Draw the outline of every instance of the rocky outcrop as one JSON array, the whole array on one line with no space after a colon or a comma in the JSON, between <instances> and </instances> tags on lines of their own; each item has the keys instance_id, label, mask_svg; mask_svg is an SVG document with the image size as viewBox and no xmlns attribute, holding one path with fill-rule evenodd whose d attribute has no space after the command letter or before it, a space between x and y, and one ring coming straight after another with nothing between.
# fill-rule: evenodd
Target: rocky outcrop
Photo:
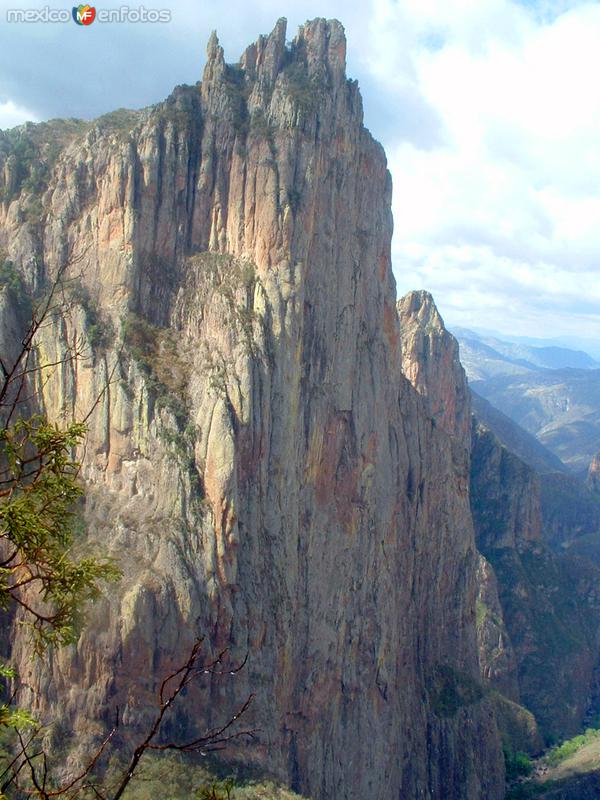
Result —
<instances>
[{"instance_id":1,"label":"rocky outcrop","mask_svg":"<svg viewBox=\"0 0 600 800\"><path fill-rule=\"evenodd\" d=\"M500 443L493 433L475 420L473 434L472 465L472 506L480 550L485 554L488 550L506 548L516 549L528 544L541 541L540 482L536 473Z\"/></svg>"},{"instance_id":2,"label":"rocky outcrop","mask_svg":"<svg viewBox=\"0 0 600 800\"><path fill-rule=\"evenodd\" d=\"M471 410L470 397L465 373L460 362L458 342L446 329L430 293L423 291L412 291L399 300L397 306L401 321L401 336L404 374L420 394L427 398L428 409L435 423L456 440L465 446L466 451L470 449Z\"/></svg>"},{"instance_id":3,"label":"rocky outcrop","mask_svg":"<svg viewBox=\"0 0 600 800\"><path fill-rule=\"evenodd\" d=\"M0 206L0 242L35 289L71 260L71 309L43 331L38 347L51 363L79 336L87 343L87 358L69 362L42 384L45 408L53 416L81 415L94 407L82 472L87 484L86 517L90 540L119 559L125 578L97 603L76 647L56 653L47 671L29 660L26 641L18 635L13 652L41 717L62 714L80 739L90 732L90 720L112 721L117 706L124 726L143 726L158 680L178 662L196 635L204 633L213 652L229 646L234 661L248 655L247 667L232 680L207 681L181 705L179 728L216 723L252 691L256 698L246 720L262 730L259 745L229 751L266 766L300 792L319 798L501 798L504 774L493 713L479 686L475 614L477 564L468 497L467 423L462 398L449 383L448 408L419 395L401 373L400 333L390 261L391 183L382 149L364 128L358 85L345 77L345 40L341 24L317 19L304 25L288 48L284 21L246 50L238 66L227 64L216 36L211 38L201 87L179 87L166 102L146 111L111 115L74 131L66 124L45 129L53 147L40 144L38 128L21 131L39 155L40 179L1 164L3 202ZM434 347L433 358L449 358Z\"/></svg>"},{"instance_id":4,"label":"rocky outcrop","mask_svg":"<svg viewBox=\"0 0 600 800\"><path fill-rule=\"evenodd\" d=\"M480 554L478 574L477 623L480 669L483 680L491 687L513 702L519 703L518 665L515 654L504 621L502 607L499 600L497 579L490 563Z\"/></svg>"}]
</instances>

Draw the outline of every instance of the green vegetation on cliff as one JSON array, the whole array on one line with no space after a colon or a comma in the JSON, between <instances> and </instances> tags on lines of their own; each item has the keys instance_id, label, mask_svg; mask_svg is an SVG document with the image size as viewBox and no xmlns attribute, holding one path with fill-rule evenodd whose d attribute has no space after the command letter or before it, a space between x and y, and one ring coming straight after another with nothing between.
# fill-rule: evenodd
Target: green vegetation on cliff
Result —
<instances>
[{"instance_id":1,"label":"green vegetation on cliff","mask_svg":"<svg viewBox=\"0 0 600 800\"><path fill-rule=\"evenodd\" d=\"M78 120L57 119L38 124L29 123L6 131L0 131L0 174L4 165L5 183L0 182L0 202L9 202L18 197L20 193L32 195L25 217L37 210L41 211L40 197L45 191L51 178L54 167L62 150L89 127L90 123Z\"/></svg>"},{"instance_id":2,"label":"green vegetation on cliff","mask_svg":"<svg viewBox=\"0 0 600 800\"><path fill-rule=\"evenodd\" d=\"M529 798L544 798L550 800L586 800L598 797L597 791L600 787L600 775L598 768L600 753L600 729L588 728L585 732L565 741L549 750L534 762L530 762L528 770L522 772L515 768L518 764L514 757L507 758L507 778L510 784L506 800L525 800Z\"/></svg>"},{"instance_id":3,"label":"green vegetation on cliff","mask_svg":"<svg viewBox=\"0 0 600 800\"><path fill-rule=\"evenodd\" d=\"M114 329L110 320L104 318L100 311L97 303L92 297L86 286L79 280L75 280L69 283L69 292L72 301L81 307L84 313L85 328L88 340L93 353L104 352L114 342Z\"/></svg>"},{"instance_id":4,"label":"green vegetation on cliff","mask_svg":"<svg viewBox=\"0 0 600 800\"><path fill-rule=\"evenodd\" d=\"M576 736L554 747L546 754L545 759L546 763L551 766L556 766L561 763L564 762L587 745L594 743L596 745L596 749L600 751L600 729L588 728L584 733Z\"/></svg>"},{"instance_id":5,"label":"green vegetation on cliff","mask_svg":"<svg viewBox=\"0 0 600 800\"><path fill-rule=\"evenodd\" d=\"M155 326L140 316L130 312L123 320L121 335L125 351L130 354L144 376L147 387L159 407L164 407L171 411L179 427L183 428L187 424L188 416L185 397L188 377L185 364L180 355L173 331Z\"/></svg>"},{"instance_id":6,"label":"green vegetation on cliff","mask_svg":"<svg viewBox=\"0 0 600 800\"><path fill-rule=\"evenodd\" d=\"M4 290L9 292L9 298L11 303L27 318L31 317L32 305L32 299L26 288L23 278L14 265L12 261L8 259L0 253L0 291Z\"/></svg>"},{"instance_id":7,"label":"green vegetation on cliff","mask_svg":"<svg viewBox=\"0 0 600 800\"><path fill-rule=\"evenodd\" d=\"M461 708L480 701L484 694L482 687L471 676L459 671L447 664L441 664L436 667L431 678L429 689L433 711L438 717L451 718L455 716Z\"/></svg>"},{"instance_id":8,"label":"green vegetation on cliff","mask_svg":"<svg viewBox=\"0 0 600 800\"><path fill-rule=\"evenodd\" d=\"M247 766L232 764L224 764L214 759L201 759L209 763L200 764L198 757L190 757L173 754L152 755L142 764L123 796L123 800L147 800L152 797L162 800L304 800L301 796L290 790L273 778L264 776Z\"/></svg>"}]
</instances>

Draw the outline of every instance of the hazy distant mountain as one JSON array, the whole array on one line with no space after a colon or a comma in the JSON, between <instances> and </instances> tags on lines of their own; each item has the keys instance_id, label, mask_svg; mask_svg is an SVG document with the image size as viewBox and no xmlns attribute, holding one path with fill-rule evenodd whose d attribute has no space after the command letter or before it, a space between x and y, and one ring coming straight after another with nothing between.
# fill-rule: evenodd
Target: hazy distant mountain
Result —
<instances>
[{"instance_id":1,"label":"hazy distant mountain","mask_svg":"<svg viewBox=\"0 0 600 800\"><path fill-rule=\"evenodd\" d=\"M569 471L564 463L552 452L538 441L538 439L496 408L489 402L472 389L471 391L472 409L477 419L493 432L504 445L532 468L540 474L553 473L565 473Z\"/></svg>"},{"instance_id":2,"label":"hazy distant mountain","mask_svg":"<svg viewBox=\"0 0 600 800\"><path fill-rule=\"evenodd\" d=\"M600 364L586 352L552 345L536 346L502 340L492 336L484 336L466 328L455 328L453 332L460 342L461 360L470 380L477 380L501 374L521 374L529 370L570 368L585 369L599 368Z\"/></svg>"},{"instance_id":3,"label":"hazy distant mountain","mask_svg":"<svg viewBox=\"0 0 600 800\"><path fill-rule=\"evenodd\" d=\"M475 336L469 337L460 335L459 339L460 353L460 359L470 381L482 380L499 375L516 375L526 373L534 369L534 365L528 365L516 362L508 358Z\"/></svg>"},{"instance_id":4,"label":"hazy distant mountain","mask_svg":"<svg viewBox=\"0 0 600 800\"><path fill-rule=\"evenodd\" d=\"M458 327L451 330L458 336L457 331L467 331L470 335L474 334L481 339L487 341L493 338L502 342L542 349L553 347L579 352L584 352L600 363L600 340L568 336L538 338L526 336L517 336L494 330L478 327L470 328Z\"/></svg>"},{"instance_id":5,"label":"hazy distant mountain","mask_svg":"<svg viewBox=\"0 0 600 800\"><path fill-rule=\"evenodd\" d=\"M523 428L575 472L585 475L592 458L600 449L600 365L586 352L552 345L541 347L503 340L464 328L456 328L454 332L460 344L460 356L472 389ZM519 453L517 444L511 441L510 448ZM531 463L526 454L520 451L521 458ZM538 463L536 469L543 471Z\"/></svg>"},{"instance_id":6,"label":"hazy distant mountain","mask_svg":"<svg viewBox=\"0 0 600 800\"><path fill-rule=\"evenodd\" d=\"M575 471L585 474L592 458L600 449L600 370L567 369L530 371L516 375L501 375L472 381L472 388L529 432L535 435L538 440Z\"/></svg>"}]
</instances>

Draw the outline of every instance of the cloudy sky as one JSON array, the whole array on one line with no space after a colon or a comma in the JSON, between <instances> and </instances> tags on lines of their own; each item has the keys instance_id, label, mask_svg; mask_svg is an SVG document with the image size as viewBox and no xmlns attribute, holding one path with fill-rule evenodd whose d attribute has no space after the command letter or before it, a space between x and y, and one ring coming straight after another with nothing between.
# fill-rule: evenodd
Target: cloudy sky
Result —
<instances>
[{"instance_id":1,"label":"cloudy sky","mask_svg":"<svg viewBox=\"0 0 600 800\"><path fill-rule=\"evenodd\" d=\"M272 28L278 16L287 16L289 39L303 20L317 16L338 17L345 25L348 38L348 74L359 79L364 99L366 124L385 146L394 182L394 268L400 294L414 287L431 290L448 324L494 329L502 333L547 338L567 338L600 342L600 3L571 0L413 0L306 0L302 2L223 0L146 0L145 7L171 9L170 24L95 24L86 28L72 24L7 24L7 9L44 7L26 0L0 0L0 128L60 116L93 117L118 107L140 107L164 98L177 83L193 83L201 77L208 34L216 27L228 61L236 61L246 44ZM50 8L71 8L50 0ZM101 8L120 8L109 0Z\"/></svg>"}]
</instances>

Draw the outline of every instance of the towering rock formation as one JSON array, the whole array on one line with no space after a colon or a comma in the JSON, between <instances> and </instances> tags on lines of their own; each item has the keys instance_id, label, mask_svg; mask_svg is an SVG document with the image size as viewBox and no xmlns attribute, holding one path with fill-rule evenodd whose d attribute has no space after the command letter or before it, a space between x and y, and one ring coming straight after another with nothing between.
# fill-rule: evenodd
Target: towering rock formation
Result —
<instances>
[{"instance_id":1,"label":"towering rock formation","mask_svg":"<svg viewBox=\"0 0 600 800\"><path fill-rule=\"evenodd\" d=\"M542 732L552 737L571 735L580 728L587 710L596 704L594 670L598 660L598 597L594 585L599 577L594 566L582 560L555 556L543 542L539 475L504 445L488 427L474 417L470 431L468 389L465 375L459 361L457 341L447 331L429 293L413 291L399 301L403 370L426 401L427 407L438 426L452 438L455 468L470 470L470 499L477 545L480 552L478 573L477 626L481 677L492 694L505 743L512 749L539 751L543 743L534 723L538 720ZM487 416L495 422L498 416L485 409Z\"/></svg>"},{"instance_id":2,"label":"towering rock formation","mask_svg":"<svg viewBox=\"0 0 600 800\"><path fill-rule=\"evenodd\" d=\"M477 564L468 497L468 414L457 382L443 405L420 396L401 373L400 333L390 261L391 183L382 149L363 127L359 87L345 76L345 37L339 22L309 21L287 48L285 20L246 50L238 65L228 65L213 34L201 87L179 87L166 102L147 111L113 114L92 124L60 123L25 128L19 135L36 152L37 173L23 171L7 134L0 143L0 244L36 288L74 254L70 308L42 333L39 351L51 361L64 354L77 334L88 342L89 359L68 363L42 386L45 408L55 416L86 413L96 402L82 469L87 483L86 516L90 538L122 563L125 578L98 603L76 647L56 654L48 671L29 662L25 640L17 636L14 652L42 716L59 709L80 736L92 719L109 721L118 705L124 724L142 724L158 678L178 662L197 633L207 634L213 651L228 645L236 659L248 652L248 666L233 681L213 682L185 701L179 725L216 721L249 692L257 694L248 720L262 729L260 744L242 752L286 779L292 787L316 798L501 798L504 774L494 718L478 684L475 602Z\"/></svg>"},{"instance_id":3,"label":"towering rock formation","mask_svg":"<svg viewBox=\"0 0 600 800\"><path fill-rule=\"evenodd\" d=\"M460 362L458 341L446 329L431 295L424 291L413 291L401 298L397 305L400 319L403 371L426 401L433 418L452 441L456 467L466 476L470 475L472 441L470 396L465 372ZM480 672L483 682L497 690L511 703L519 700L516 658L504 623L497 582L493 568L483 555L479 554L477 574L477 628ZM495 461L489 465L487 477L497 484L500 480L499 464ZM491 507L490 518L495 525L497 508ZM505 704L500 707L501 717L506 717Z\"/></svg>"}]
</instances>

